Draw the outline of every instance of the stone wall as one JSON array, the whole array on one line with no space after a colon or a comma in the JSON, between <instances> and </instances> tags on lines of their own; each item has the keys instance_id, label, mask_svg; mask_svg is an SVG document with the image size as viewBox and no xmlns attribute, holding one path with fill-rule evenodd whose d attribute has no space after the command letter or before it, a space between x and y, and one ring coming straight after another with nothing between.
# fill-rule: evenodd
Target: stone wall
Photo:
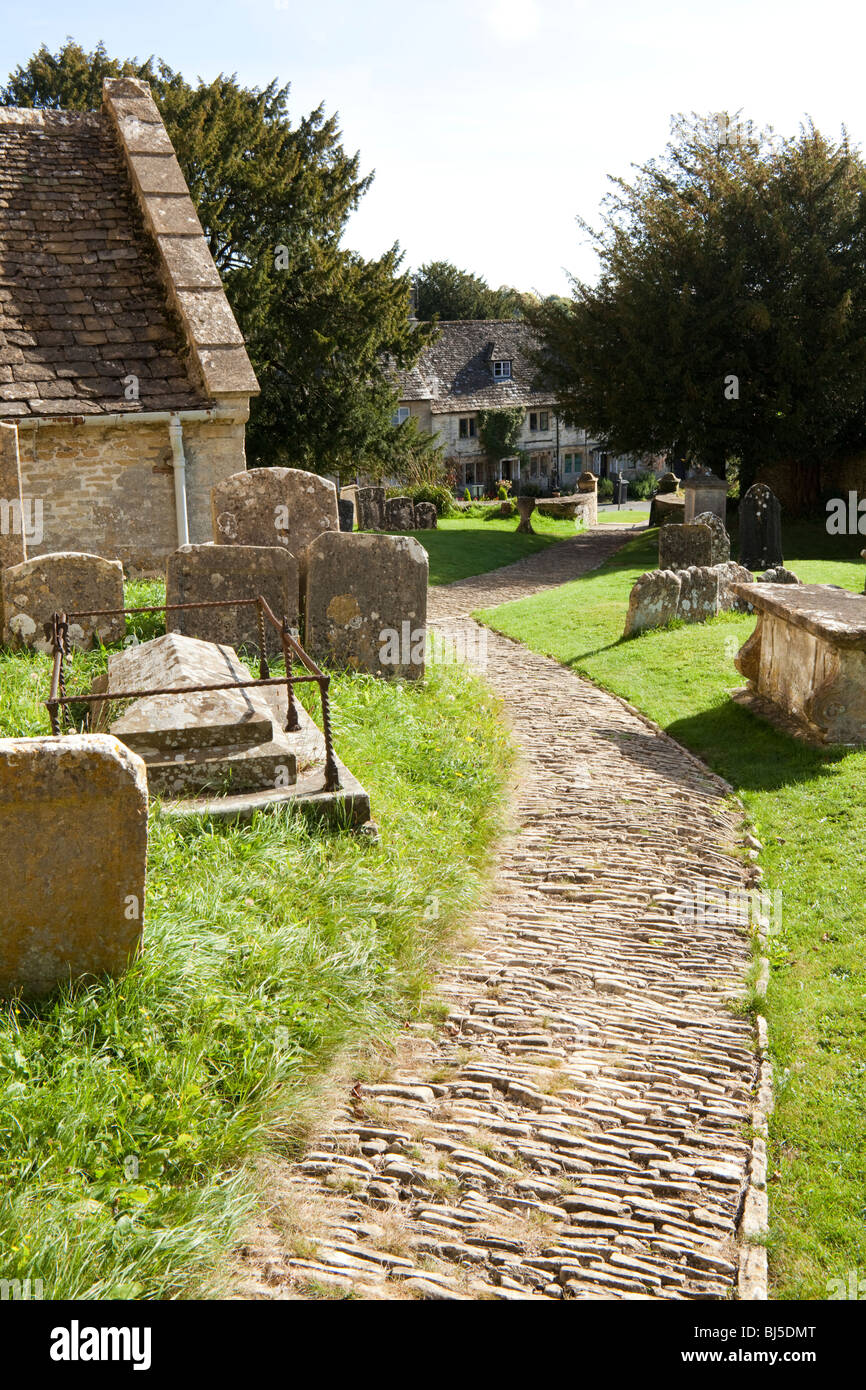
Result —
<instances>
[{"instance_id":1,"label":"stone wall","mask_svg":"<svg viewBox=\"0 0 866 1390\"><path fill-rule=\"evenodd\" d=\"M144 423L131 419L123 424L91 425L64 421L18 430L23 495L42 502L42 540L28 539L29 556L65 550L89 552L122 562L127 576L163 576L166 557L178 547L173 468L168 423ZM183 423L190 543L211 541L210 493L215 483L245 467L244 415Z\"/></svg>"}]
</instances>

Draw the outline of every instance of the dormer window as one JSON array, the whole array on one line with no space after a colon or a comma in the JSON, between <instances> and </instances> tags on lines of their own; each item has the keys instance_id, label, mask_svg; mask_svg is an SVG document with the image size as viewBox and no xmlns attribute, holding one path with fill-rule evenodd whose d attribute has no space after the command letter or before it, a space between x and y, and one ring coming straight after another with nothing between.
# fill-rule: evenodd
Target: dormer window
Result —
<instances>
[{"instance_id":1,"label":"dormer window","mask_svg":"<svg viewBox=\"0 0 866 1390\"><path fill-rule=\"evenodd\" d=\"M512 361L509 359L494 359L492 363L493 371L494 380L510 380L512 376Z\"/></svg>"}]
</instances>

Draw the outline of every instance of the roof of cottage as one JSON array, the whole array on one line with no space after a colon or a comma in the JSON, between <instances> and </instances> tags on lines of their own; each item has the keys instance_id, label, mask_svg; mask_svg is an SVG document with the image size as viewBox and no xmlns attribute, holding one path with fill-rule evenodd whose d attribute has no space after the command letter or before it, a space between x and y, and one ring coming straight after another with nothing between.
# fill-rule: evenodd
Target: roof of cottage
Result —
<instances>
[{"instance_id":1,"label":"roof of cottage","mask_svg":"<svg viewBox=\"0 0 866 1390\"><path fill-rule=\"evenodd\" d=\"M108 80L101 113L0 107L0 418L18 419L211 408L216 394L251 394L258 387L173 150L146 84L128 79Z\"/></svg>"},{"instance_id":2,"label":"roof of cottage","mask_svg":"<svg viewBox=\"0 0 866 1390\"><path fill-rule=\"evenodd\" d=\"M439 322L438 335L427 347L415 367L398 373L398 387L401 401L429 401L432 414L501 407L554 405L554 395L549 391L539 390L533 385L534 369L528 356L536 340L529 325L519 320L460 320ZM496 360L511 360L511 378L493 378L492 363Z\"/></svg>"}]
</instances>

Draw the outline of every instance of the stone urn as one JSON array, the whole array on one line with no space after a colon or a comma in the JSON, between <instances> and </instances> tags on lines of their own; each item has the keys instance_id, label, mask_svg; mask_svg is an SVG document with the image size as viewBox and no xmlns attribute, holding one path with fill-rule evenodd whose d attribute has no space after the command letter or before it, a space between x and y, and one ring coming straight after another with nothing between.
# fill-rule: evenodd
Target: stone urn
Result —
<instances>
[{"instance_id":1,"label":"stone urn","mask_svg":"<svg viewBox=\"0 0 866 1390\"><path fill-rule=\"evenodd\" d=\"M534 534L531 524L531 516L536 506L536 499L533 497L520 497L516 499L516 503L520 519L516 533L529 534Z\"/></svg>"}]
</instances>

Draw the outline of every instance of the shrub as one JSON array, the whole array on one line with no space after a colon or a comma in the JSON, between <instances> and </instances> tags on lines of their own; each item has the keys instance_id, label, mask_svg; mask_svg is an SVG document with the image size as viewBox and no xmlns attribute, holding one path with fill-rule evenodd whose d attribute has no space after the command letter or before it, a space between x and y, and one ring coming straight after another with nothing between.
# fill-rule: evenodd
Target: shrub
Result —
<instances>
[{"instance_id":1,"label":"shrub","mask_svg":"<svg viewBox=\"0 0 866 1390\"><path fill-rule=\"evenodd\" d=\"M528 482L523 482L520 486L520 495L526 497L540 497L543 495L541 486Z\"/></svg>"},{"instance_id":2,"label":"shrub","mask_svg":"<svg viewBox=\"0 0 866 1390\"><path fill-rule=\"evenodd\" d=\"M464 500L467 502L471 502L471 495L470 491L467 486L464 491Z\"/></svg>"},{"instance_id":3,"label":"shrub","mask_svg":"<svg viewBox=\"0 0 866 1390\"><path fill-rule=\"evenodd\" d=\"M628 494L631 499L647 500L651 497L655 489L656 477L652 472L641 471L629 483Z\"/></svg>"},{"instance_id":4,"label":"shrub","mask_svg":"<svg viewBox=\"0 0 866 1390\"><path fill-rule=\"evenodd\" d=\"M436 505L438 517L446 517L456 510L453 504L453 497L450 489L441 484L424 483L408 487L405 494L411 498L413 503L424 502L430 502Z\"/></svg>"},{"instance_id":5,"label":"shrub","mask_svg":"<svg viewBox=\"0 0 866 1390\"><path fill-rule=\"evenodd\" d=\"M602 478L598 480L597 489L597 498L598 502L609 502L613 500L614 490L613 481L609 478Z\"/></svg>"},{"instance_id":6,"label":"shrub","mask_svg":"<svg viewBox=\"0 0 866 1390\"><path fill-rule=\"evenodd\" d=\"M509 497L509 489L510 485L504 481L500 485L498 491L498 496L500 501L507 501Z\"/></svg>"}]
</instances>

